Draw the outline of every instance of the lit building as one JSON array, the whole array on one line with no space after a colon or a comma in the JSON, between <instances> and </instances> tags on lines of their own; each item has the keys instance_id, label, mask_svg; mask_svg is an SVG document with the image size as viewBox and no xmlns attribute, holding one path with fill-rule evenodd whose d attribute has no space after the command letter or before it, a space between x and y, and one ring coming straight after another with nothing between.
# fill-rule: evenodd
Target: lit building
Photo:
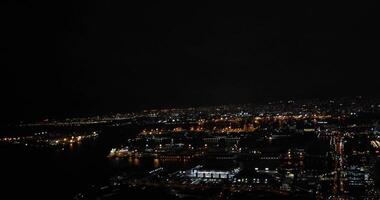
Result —
<instances>
[{"instance_id":1,"label":"lit building","mask_svg":"<svg viewBox=\"0 0 380 200\"><path fill-rule=\"evenodd\" d=\"M232 179L236 174L240 172L240 168L239 167L235 168L225 168L223 169L219 167L220 168L208 168L201 165L199 165L195 167L187 171L186 170L186 175L191 178L206 179Z\"/></svg>"}]
</instances>

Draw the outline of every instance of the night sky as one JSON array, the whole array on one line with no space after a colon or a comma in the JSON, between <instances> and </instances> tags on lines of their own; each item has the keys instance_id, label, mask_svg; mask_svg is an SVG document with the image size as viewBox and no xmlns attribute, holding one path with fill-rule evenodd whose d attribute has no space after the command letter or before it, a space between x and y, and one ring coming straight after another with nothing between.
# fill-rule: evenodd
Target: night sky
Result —
<instances>
[{"instance_id":1,"label":"night sky","mask_svg":"<svg viewBox=\"0 0 380 200\"><path fill-rule=\"evenodd\" d=\"M131 4L126 1L115 2L93 0L89 1L32 1L26 2L12 1L1 8L2 18L5 22L2 31L6 33L1 40L6 53L0 77L1 97L1 118L5 121L33 119L38 120L48 117L83 116L113 112L125 112L148 108L176 107L261 102L279 99L298 99L319 97L323 98L361 95L378 97L380 82L378 71L379 65L379 8L375 5L348 5L344 3L338 5L300 4L285 4L254 5L210 3L154 3L147 1Z\"/></svg>"}]
</instances>

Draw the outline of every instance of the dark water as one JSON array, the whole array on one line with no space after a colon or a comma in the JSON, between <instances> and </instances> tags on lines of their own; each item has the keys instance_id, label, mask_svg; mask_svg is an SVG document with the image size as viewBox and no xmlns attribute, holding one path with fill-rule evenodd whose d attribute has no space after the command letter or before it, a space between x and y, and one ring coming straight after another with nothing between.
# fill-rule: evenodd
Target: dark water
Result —
<instances>
[{"instance_id":1,"label":"dark water","mask_svg":"<svg viewBox=\"0 0 380 200\"><path fill-rule=\"evenodd\" d=\"M106 160L101 156L105 154L100 150L93 147L80 147L74 150L56 151L52 149L34 149L22 147L2 147L0 154L1 160L1 170L3 174L1 180L3 191L12 198L28 196L32 197L56 199L67 199L73 196L74 192L91 183L95 183L101 181L111 172L110 167Z\"/></svg>"},{"instance_id":2,"label":"dark water","mask_svg":"<svg viewBox=\"0 0 380 200\"><path fill-rule=\"evenodd\" d=\"M93 184L102 184L111 176L119 172L119 165L113 161L109 160L107 156L111 148L115 145L120 144L124 141L126 137L133 137L136 133L136 129L124 130L103 130L101 134L95 141L90 141L71 147L67 147L63 150L55 147L47 147L41 148L17 145L1 145L0 148L0 182L1 186L0 199L23 199L27 198L40 199L72 199L75 194L89 187Z\"/></svg>"}]
</instances>

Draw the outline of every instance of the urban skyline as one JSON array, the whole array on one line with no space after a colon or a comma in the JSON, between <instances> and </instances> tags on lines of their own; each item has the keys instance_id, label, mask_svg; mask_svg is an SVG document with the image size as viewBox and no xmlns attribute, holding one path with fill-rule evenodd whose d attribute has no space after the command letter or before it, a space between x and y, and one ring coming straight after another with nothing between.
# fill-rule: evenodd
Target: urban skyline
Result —
<instances>
[{"instance_id":1,"label":"urban skyline","mask_svg":"<svg viewBox=\"0 0 380 200\"><path fill-rule=\"evenodd\" d=\"M0 61L0 114L0 199L155 199L202 199L233 200L245 199L380 200L380 81L379 74L380 33L377 25L380 18L376 2L345 3L287 2L272 3L262 2L211 2L118 1L10 1L1 7L3 57Z\"/></svg>"}]
</instances>

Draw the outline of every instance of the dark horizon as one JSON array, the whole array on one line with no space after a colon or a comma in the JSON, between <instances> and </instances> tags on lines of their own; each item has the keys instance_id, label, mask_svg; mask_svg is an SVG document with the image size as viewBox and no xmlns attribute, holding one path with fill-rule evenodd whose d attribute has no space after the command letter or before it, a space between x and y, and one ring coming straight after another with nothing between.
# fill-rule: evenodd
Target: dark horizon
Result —
<instances>
[{"instance_id":1,"label":"dark horizon","mask_svg":"<svg viewBox=\"0 0 380 200\"><path fill-rule=\"evenodd\" d=\"M84 2L71 1L63 3L42 1L38 2L9 2L5 13L7 21L5 42L6 56L3 72L0 76L2 103L2 121L10 121L96 114L135 111L147 108L178 107L265 102L272 100L320 98L332 98L348 96L379 97L376 92L380 85L376 67L379 63L378 59L379 33L376 26L379 15L376 5L317 5L311 4L275 6L260 5L214 4L188 5L184 3L105 3L100 1Z\"/></svg>"}]
</instances>

